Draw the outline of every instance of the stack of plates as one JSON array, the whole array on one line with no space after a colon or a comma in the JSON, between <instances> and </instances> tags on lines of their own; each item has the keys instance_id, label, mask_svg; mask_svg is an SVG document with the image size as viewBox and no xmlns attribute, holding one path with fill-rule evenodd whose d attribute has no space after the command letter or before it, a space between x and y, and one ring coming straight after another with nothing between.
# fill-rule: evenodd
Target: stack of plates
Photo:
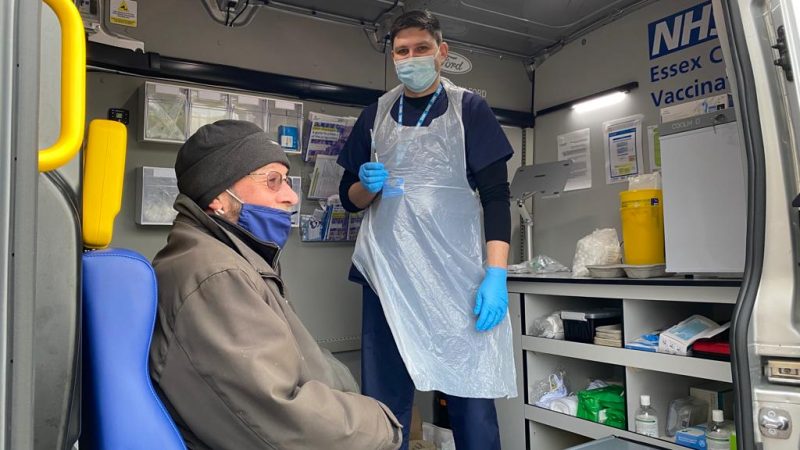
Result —
<instances>
[{"instance_id":1,"label":"stack of plates","mask_svg":"<svg viewBox=\"0 0 800 450\"><path fill-rule=\"evenodd\" d=\"M621 324L615 324L596 327L594 340L594 344L612 347L622 347L622 329Z\"/></svg>"}]
</instances>

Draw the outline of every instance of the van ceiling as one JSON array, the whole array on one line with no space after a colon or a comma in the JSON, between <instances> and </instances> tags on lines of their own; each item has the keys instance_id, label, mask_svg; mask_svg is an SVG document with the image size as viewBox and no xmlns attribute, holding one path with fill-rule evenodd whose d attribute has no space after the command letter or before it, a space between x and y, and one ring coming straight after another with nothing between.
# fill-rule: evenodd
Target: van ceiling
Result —
<instances>
[{"instance_id":1,"label":"van ceiling","mask_svg":"<svg viewBox=\"0 0 800 450\"><path fill-rule=\"evenodd\" d=\"M268 5L275 7L281 4L342 16L362 21L366 24L379 23L381 32L385 31L393 19L405 10L428 9L440 19L445 40L468 47L472 46L520 57L536 57L595 28L618 18L654 0L409 0L404 2L389 0L282 0L278 2L269 2Z\"/></svg>"}]
</instances>

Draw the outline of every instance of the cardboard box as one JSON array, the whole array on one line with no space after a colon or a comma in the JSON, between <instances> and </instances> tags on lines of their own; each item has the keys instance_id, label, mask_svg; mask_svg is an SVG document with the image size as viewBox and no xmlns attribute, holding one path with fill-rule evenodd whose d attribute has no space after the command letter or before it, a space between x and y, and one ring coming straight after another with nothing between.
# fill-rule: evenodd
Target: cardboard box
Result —
<instances>
[{"instance_id":1,"label":"cardboard box","mask_svg":"<svg viewBox=\"0 0 800 450\"><path fill-rule=\"evenodd\" d=\"M707 402L709 406L708 417L707 421L712 422L712 409L719 409L723 411L726 420L730 420L734 419L733 415L734 411L734 392L731 384L722 382L713 381L704 383L694 387L690 387L690 396Z\"/></svg>"},{"instance_id":2,"label":"cardboard box","mask_svg":"<svg viewBox=\"0 0 800 450\"><path fill-rule=\"evenodd\" d=\"M689 118L719 110L732 107L732 101L728 94L721 94L700 99L689 101L683 103L662 108L660 111L661 122L664 123Z\"/></svg>"}]
</instances>

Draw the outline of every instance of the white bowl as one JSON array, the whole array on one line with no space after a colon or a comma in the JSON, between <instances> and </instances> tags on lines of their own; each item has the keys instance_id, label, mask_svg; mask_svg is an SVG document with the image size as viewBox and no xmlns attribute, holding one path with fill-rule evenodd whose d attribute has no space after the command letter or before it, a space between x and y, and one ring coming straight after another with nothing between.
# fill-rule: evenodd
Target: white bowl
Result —
<instances>
[{"instance_id":1,"label":"white bowl","mask_svg":"<svg viewBox=\"0 0 800 450\"><path fill-rule=\"evenodd\" d=\"M625 272L622 265L616 264L610 265L587 265L586 267L589 271L591 277L600 278L619 278L625 276Z\"/></svg>"},{"instance_id":2,"label":"white bowl","mask_svg":"<svg viewBox=\"0 0 800 450\"><path fill-rule=\"evenodd\" d=\"M624 271L629 278L635 278L639 279L648 278L661 277L666 275L666 268L665 264L653 264L651 265L623 265Z\"/></svg>"}]
</instances>

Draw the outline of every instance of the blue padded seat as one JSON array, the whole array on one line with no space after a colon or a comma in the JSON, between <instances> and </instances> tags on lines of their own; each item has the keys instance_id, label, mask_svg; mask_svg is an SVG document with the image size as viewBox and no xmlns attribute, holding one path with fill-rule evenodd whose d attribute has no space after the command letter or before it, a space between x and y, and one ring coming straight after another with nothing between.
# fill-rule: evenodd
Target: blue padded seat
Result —
<instances>
[{"instance_id":1,"label":"blue padded seat","mask_svg":"<svg viewBox=\"0 0 800 450\"><path fill-rule=\"evenodd\" d=\"M148 371L148 354L157 311L157 291L155 274L148 260L136 252L122 249L108 249L85 252L82 259L83 331L83 414L80 449L121 450L185 450L185 445L178 430L154 389Z\"/></svg>"}]
</instances>

